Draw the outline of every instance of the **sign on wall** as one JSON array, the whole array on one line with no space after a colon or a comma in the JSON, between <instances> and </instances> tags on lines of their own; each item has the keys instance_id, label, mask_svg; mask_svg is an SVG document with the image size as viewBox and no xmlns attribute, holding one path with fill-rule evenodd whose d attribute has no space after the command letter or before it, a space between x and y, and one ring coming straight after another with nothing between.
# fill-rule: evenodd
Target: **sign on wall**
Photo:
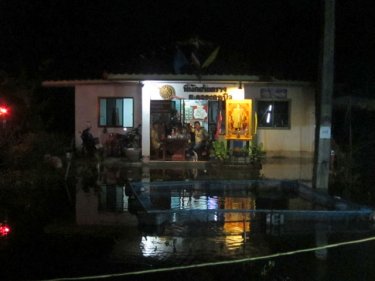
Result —
<instances>
[{"instance_id":1,"label":"sign on wall","mask_svg":"<svg viewBox=\"0 0 375 281\"><path fill-rule=\"evenodd\" d=\"M275 88L270 87L266 88L261 88L260 91L260 97L263 99L286 99L288 94L288 92L286 88Z\"/></svg>"},{"instance_id":2,"label":"sign on wall","mask_svg":"<svg viewBox=\"0 0 375 281\"><path fill-rule=\"evenodd\" d=\"M170 100L176 97L176 92L174 88L172 86L168 85L163 85L160 89L160 96L165 100Z\"/></svg>"}]
</instances>

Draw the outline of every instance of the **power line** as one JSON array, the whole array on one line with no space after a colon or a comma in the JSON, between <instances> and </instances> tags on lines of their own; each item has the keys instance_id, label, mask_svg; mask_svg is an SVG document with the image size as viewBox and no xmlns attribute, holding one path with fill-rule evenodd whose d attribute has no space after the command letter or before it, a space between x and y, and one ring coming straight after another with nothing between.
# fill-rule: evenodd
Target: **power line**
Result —
<instances>
[{"instance_id":1,"label":"power line","mask_svg":"<svg viewBox=\"0 0 375 281\"><path fill-rule=\"evenodd\" d=\"M297 250L256 257L247 258L232 260L213 262L204 263L171 267L154 269L143 270L130 272L111 274L91 276L68 278L63 278L49 279L44 281L58 281L77 280L75 281L84 280L90 280L105 279L110 278L131 276L148 274L157 273L168 272L180 270L192 269L224 265L236 264L264 260L286 256L289 256L304 253L324 250L325 249L335 248L355 244L365 243L367 242L374 241L375 237L370 237L357 240L342 242L316 247Z\"/></svg>"}]
</instances>

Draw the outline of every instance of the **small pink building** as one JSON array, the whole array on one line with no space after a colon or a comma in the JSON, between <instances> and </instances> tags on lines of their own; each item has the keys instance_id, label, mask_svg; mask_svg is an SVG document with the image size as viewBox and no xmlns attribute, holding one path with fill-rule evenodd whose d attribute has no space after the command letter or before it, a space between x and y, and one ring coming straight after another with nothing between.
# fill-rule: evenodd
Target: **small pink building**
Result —
<instances>
[{"instance_id":1,"label":"small pink building","mask_svg":"<svg viewBox=\"0 0 375 281\"><path fill-rule=\"evenodd\" d=\"M104 80L43 81L43 87L75 87L75 143L77 148L82 146L81 132L89 125L94 136L100 138L104 128L110 133L124 134L124 130L128 130L141 125L142 131L142 159L146 162L150 160L150 138L151 124L156 121L163 122L171 118L171 113L183 124L199 119L211 136L215 134L220 110L222 106L221 102L229 98L236 100L251 99L256 125L256 137L252 140L262 144L269 157L313 157L315 137L315 85L309 82L272 80L262 81L258 76L240 75L204 75L199 78L195 75L161 74L156 75L136 74L109 74Z\"/></svg>"}]
</instances>

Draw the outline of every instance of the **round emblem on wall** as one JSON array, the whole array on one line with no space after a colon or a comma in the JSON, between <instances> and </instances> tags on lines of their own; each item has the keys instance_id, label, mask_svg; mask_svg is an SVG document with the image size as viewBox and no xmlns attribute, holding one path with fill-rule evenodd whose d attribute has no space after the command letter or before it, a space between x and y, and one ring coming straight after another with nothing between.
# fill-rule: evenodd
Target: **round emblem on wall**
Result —
<instances>
[{"instance_id":1,"label":"round emblem on wall","mask_svg":"<svg viewBox=\"0 0 375 281\"><path fill-rule=\"evenodd\" d=\"M163 85L160 89L160 95L162 98L167 100L172 99L176 96L175 90L172 86L168 85Z\"/></svg>"}]
</instances>

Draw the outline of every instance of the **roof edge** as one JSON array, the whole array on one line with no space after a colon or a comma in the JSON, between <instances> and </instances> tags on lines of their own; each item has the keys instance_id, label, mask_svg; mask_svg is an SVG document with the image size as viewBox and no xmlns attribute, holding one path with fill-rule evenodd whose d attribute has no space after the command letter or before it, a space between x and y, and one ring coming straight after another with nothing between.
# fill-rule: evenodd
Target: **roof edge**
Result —
<instances>
[{"instance_id":1,"label":"roof edge","mask_svg":"<svg viewBox=\"0 0 375 281\"><path fill-rule=\"evenodd\" d=\"M102 84L111 84L116 83L116 81L99 79L97 80L51 80L43 81L42 84L43 87L74 87L78 85L83 85ZM128 83L134 84L130 82L132 81L126 81L121 83L121 84ZM138 83L140 81L133 81Z\"/></svg>"},{"instance_id":2,"label":"roof edge","mask_svg":"<svg viewBox=\"0 0 375 281\"><path fill-rule=\"evenodd\" d=\"M108 73L105 77L105 79L87 80L51 80L42 82L42 87L74 87L80 85L107 84L111 84L116 83L134 85L134 83L141 83L145 81L168 82L195 82L227 83L240 82L244 84L266 84L271 83L275 85L287 86L288 85L313 85L314 82L289 80L279 80L272 77L265 79L260 76L252 75L203 75L199 77L195 75L185 74L116 74Z\"/></svg>"},{"instance_id":3,"label":"roof edge","mask_svg":"<svg viewBox=\"0 0 375 281\"><path fill-rule=\"evenodd\" d=\"M185 82L192 81L222 82L235 81L259 81L261 77L254 75L200 75L200 76L192 74L125 74L120 74L108 73L106 76L107 80L111 80L131 81L135 80L138 81L150 80L155 81L172 81L170 80L177 81Z\"/></svg>"}]
</instances>

